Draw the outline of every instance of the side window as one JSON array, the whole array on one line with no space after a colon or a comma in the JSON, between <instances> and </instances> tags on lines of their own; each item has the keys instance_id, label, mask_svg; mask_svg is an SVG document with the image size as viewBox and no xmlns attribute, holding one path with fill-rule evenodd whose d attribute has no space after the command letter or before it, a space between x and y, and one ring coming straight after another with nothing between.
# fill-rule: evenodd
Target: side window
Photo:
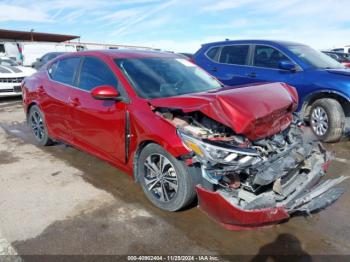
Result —
<instances>
[{"instance_id":1,"label":"side window","mask_svg":"<svg viewBox=\"0 0 350 262\"><path fill-rule=\"evenodd\" d=\"M98 86L104 85L108 85L113 86L117 89L118 83L113 73L105 63L100 60L96 58L90 57L85 57L82 68L80 74L79 87L83 89L88 91Z\"/></svg>"},{"instance_id":2,"label":"side window","mask_svg":"<svg viewBox=\"0 0 350 262\"><path fill-rule=\"evenodd\" d=\"M216 61L217 63L218 59L218 58L220 47L213 47L209 49L206 53L207 56L214 61Z\"/></svg>"},{"instance_id":3,"label":"side window","mask_svg":"<svg viewBox=\"0 0 350 262\"><path fill-rule=\"evenodd\" d=\"M4 44L0 44L0 53L5 53L5 48Z\"/></svg>"},{"instance_id":4,"label":"side window","mask_svg":"<svg viewBox=\"0 0 350 262\"><path fill-rule=\"evenodd\" d=\"M234 64L239 65L245 65L247 64L249 48L249 45L233 45L231 46L226 46L222 49L220 57L220 63Z\"/></svg>"},{"instance_id":5,"label":"side window","mask_svg":"<svg viewBox=\"0 0 350 262\"><path fill-rule=\"evenodd\" d=\"M48 72L52 80L66 84L70 85L74 85L74 80L76 72L77 69L80 61L80 57L71 57L73 58L68 58L60 60L51 65Z\"/></svg>"},{"instance_id":6,"label":"side window","mask_svg":"<svg viewBox=\"0 0 350 262\"><path fill-rule=\"evenodd\" d=\"M50 65L48 69L48 73L51 79L53 79L53 76L57 68L58 62L57 60L56 62Z\"/></svg>"},{"instance_id":7,"label":"side window","mask_svg":"<svg viewBox=\"0 0 350 262\"><path fill-rule=\"evenodd\" d=\"M259 67L263 67L270 68L279 69L279 62L282 60L291 60L288 58L282 53L274 48L269 46L257 45L255 47L253 65Z\"/></svg>"}]
</instances>

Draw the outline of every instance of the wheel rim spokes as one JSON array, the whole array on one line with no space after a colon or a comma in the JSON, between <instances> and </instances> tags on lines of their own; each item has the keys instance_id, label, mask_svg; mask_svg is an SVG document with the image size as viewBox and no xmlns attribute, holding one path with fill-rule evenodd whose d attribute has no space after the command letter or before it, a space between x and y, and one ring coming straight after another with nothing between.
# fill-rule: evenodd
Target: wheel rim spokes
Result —
<instances>
[{"instance_id":1,"label":"wheel rim spokes","mask_svg":"<svg viewBox=\"0 0 350 262\"><path fill-rule=\"evenodd\" d=\"M34 112L31 117L31 127L36 138L37 138L40 140L44 137L45 131L43 120L41 116L40 116L38 112Z\"/></svg>"},{"instance_id":2,"label":"wheel rim spokes","mask_svg":"<svg viewBox=\"0 0 350 262\"><path fill-rule=\"evenodd\" d=\"M144 177L147 190L151 192L154 197L163 202L167 202L171 200L176 194L178 189L178 180L176 172L174 167L171 163L168 158L160 154L151 154L146 160L144 164Z\"/></svg>"},{"instance_id":3,"label":"wheel rim spokes","mask_svg":"<svg viewBox=\"0 0 350 262\"><path fill-rule=\"evenodd\" d=\"M326 111L321 107L316 107L313 111L311 117L311 125L315 133L319 136L321 136L325 135L328 129L329 125L328 117Z\"/></svg>"}]
</instances>

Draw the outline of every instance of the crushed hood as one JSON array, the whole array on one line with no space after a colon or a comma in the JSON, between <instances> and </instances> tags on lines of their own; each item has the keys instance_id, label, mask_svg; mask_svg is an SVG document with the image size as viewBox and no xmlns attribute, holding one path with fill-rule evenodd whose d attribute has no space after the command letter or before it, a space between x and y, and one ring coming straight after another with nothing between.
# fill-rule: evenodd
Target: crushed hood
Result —
<instances>
[{"instance_id":1,"label":"crushed hood","mask_svg":"<svg viewBox=\"0 0 350 262\"><path fill-rule=\"evenodd\" d=\"M292 112L296 109L298 98L296 90L294 88L283 83L270 83L268 84L256 85L233 89L227 87L215 92L208 92L189 94L174 97L149 99L149 101L152 106L160 108L181 109L184 113L199 111L211 118L229 127L238 134L242 134L253 140L259 139L273 135L282 131L289 125L292 119Z\"/></svg>"}]
</instances>

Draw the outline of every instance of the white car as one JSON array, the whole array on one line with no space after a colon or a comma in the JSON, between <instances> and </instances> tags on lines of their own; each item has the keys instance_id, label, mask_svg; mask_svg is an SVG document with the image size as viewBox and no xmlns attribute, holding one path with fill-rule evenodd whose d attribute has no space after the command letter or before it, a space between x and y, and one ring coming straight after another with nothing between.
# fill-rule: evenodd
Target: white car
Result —
<instances>
[{"instance_id":1,"label":"white car","mask_svg":"<svg viewBox=\"0 0 350 262\"><path fill-rule=\"evenodd\" d=\"M22 94L21 87L21 83L24 78L33 74L36 70L32 68L20 66L13 60L9 58L5 57L0 57L0 97L14 96L18 96Z\"/></svg>"}]
</instances>

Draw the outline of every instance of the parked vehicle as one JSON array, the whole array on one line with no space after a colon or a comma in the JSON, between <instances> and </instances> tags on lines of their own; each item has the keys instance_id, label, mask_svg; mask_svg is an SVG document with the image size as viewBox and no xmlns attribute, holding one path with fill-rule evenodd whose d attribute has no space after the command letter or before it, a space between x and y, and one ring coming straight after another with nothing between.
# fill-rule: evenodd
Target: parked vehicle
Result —
<instances>
[{"instance_id":1,"label":"parked vehicle","mask_svg":"<svg viewBox=\"0 0 350 262\"><path fill-rule=\"evenodd\" d=\"M50 52L76 52L77 50L77 46L78 45L65 42L61 43L47 42L22 42L21 45L21 50L23 58L23 65L26 66L30 66L37 61L37 59Z\"/></svg>"},{"instance_id":2,"label":"parked vehicle","mask_svg":"<svg viewBox=\"0 0 350 262\"><path fill-rule=\"evenodd\" d=\"M36 58L38 59L32 64L32 67L38 70L44 65L51 60L55 58L60 55L64 54L66 52L51 52L47 53L40 58Z\"/></svg>"},{"instance_id":3,"label":"parked vehicle","mask_svg":"<svg viewBox=\"0 0 350 262\"><path fill-rule=\"evenodd\" d=\"M0 42L0 57L2 57L4 56L12 59L19 64L22 64L21 54L20 50L20 46L19 43L13 42Z\"/></svg>"},{"instance_id":4,"label":"parked vehicle","mask_svg":"<svg viewBox=\"0 0 350 262\"><path fill-rule=\"evenodd\" d=\"M188 206L198 195L200 208L231 229L252 228L284 220L297 211L310 212L324 207L339 198L343 190L335 187L344 177L319 182L328 166L330 157L320 143L308 139L300 121L292 115L297 106L297 92L293 87L282 83L272 83L236 89L226 87L194 64L175 54L158 52L109 50L105 51L90 51L66 54L55 59L23 83L23 102L29 125L39 145L49 145L58 139L104 159L132 176L141 186L145 194L152 203L163 210L176 211Z\"/></svg>"},{"instance_id":5,"label":"parked vehicle","mask_svg":"<svg viewBox=\"0 0 350 262\"><path fill-rule=\"evenodd\" d=\"M192 60L193 58L193 54L189 53L178 53L178 55L180 55L187 59L188 60Z\"/></svg>"},{"instance_id":6,"label":"parked vehicle","mask_svg":"<svg viewBox=\"0 0 350 262\"><path fill-rule=\"evenodd\" d=\"M24 78L32 74L37 70L20 66L12 59L7 57L0 57L0 97L18 96L22 95L21 83Z\"/></svg>"},{"instance_id":7,"label":"parked vehicle","mask_svg":"<svg viewBox=\"0 0 350 262\"><path fill-rule=\"evenodd\" d=\"M346 45L342 47L338 47L336 48L330 49L330 51L337 52L346 53L350 53L350 46L348 45Z\"/></svg>"},{"instance_id":8,"label":"parked vehicle","mask_svg":"<svg viewBox=\"0 0 350 262\"><path fill-rule=\"evenodd\" d=\"M335 52L327 51L321 51L325 54L329 56L345 66L345 67L350 68L350 54L346 53Z\"/></svg>"},{"instance_id":9,"label":"parked vehicle","mask_svg":"<svg viewBox=\"0 0 350 262\"><path fill-rule=\"evenodd\" d=\"M298 109L305 120L309 122L315 135L321 140L327 142L334 142L339 140L343 134L348 132L350 125L350 70L328 56L305 45L297 43L281 41L253 40L243 40L241 41L227 41L205 44L194 56L194 61L203 68L225 84L238 87L245 84L268 82L284 82L296 87L299 95L299 105Z\"/></svg>"}]
</instances>

